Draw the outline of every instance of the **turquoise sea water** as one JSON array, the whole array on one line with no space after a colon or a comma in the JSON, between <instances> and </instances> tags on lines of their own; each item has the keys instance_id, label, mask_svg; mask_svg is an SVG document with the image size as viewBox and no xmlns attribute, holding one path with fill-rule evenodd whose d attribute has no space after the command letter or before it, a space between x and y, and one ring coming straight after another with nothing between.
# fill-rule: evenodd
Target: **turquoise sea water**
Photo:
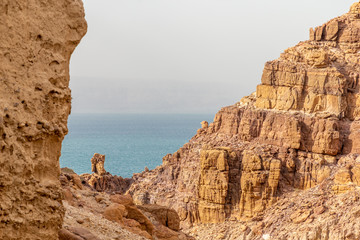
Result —
<instances>
[{"instance_id":1,"label":"turquoise sea water","mask_svg":"<svg viewBox=\"0 0 360 240\"><path fill-rule=\"evenodd\" d=\"M105 163L105 169L112 174L124 177L131 177L133 173L142 172L146 165L149 169L153 169L162 163L162 157L169 153L173 153L183 145L188 142L200 127L200 122L204 120L212 122L214 114L104 114L74 114L69 117L68 128L69 126L69 132L64 141L62 147L62 154L60 160L60 167L70 167L79 174L91 172L91 164L90 159L94 153L106 154Z\"/></svg>"}]
</instances>

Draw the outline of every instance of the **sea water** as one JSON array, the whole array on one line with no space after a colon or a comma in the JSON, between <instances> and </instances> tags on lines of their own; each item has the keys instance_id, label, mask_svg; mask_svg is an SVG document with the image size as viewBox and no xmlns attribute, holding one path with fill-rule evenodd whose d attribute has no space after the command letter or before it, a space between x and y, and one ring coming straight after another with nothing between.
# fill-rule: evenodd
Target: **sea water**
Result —
<instances>
[{"instance_id":1,"label":"sea water","mask_svg":"<svg viewBox=\"0 0 360 240\"><path fill-rule=\"evenodd\" d=\"M133 173L142 172L146 166L151 170L162 164L162 159L166 154L175 152L195 135L197 130L201 127L200 122L204 121L212 122L214 114L73 114L69 116L68 124L69 132L63 141L60 162L60 167L69 167L79 174L86 173L91 173L91 164L90 160L94 153L105 154L105 169L112 174L124 177L131 177Z\"/></svg>"}]
</instances>

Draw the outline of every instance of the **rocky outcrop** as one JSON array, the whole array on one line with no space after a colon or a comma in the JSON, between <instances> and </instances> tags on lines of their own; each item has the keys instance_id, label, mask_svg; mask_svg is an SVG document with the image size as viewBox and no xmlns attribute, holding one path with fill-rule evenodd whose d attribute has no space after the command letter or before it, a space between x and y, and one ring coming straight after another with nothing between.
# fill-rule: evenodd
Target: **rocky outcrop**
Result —
<instances>
[{"instance_id":1,"label":"rocky outcrop","mask_svg":"<svg viewBox=\"0 0 360 240\"><path fill-rule=\"evenodd\" d=\"M84 17L84 10L81 0L38 1L16 0L1 0L0 5L0 80L1 84L0 95L0 239L58 239L58 231L62 224L64 209L61 203L62 197L59 180L60 169L59 160L62 141L67 132L67 119L71 109L71 93L69 87L69 66L70 56L86 32L87 26Z\"/></svg>"},{"instance_id":2,"label":"rocky outcrop","mask_svg":"<svg viewBox=\"0 0 360 240\"><path fill-rule=\"evenodd\" d=\"M63 228L59 231L60 240L75 240L86 239L90 240L103 239L147 239L170 240L192 240L193 238L188 236L180 231L180 219L176 211L167 207L155 205L136 205L130 195L118 194L110 194L102 192L98 192L87 183L85 179L68 169L62 169L62 173L60 177L65 197L64 202L67 211ZM78 187L76 179L80 179L82 187Z\"/></svg>"},{"instance_id":3,"label":"rocky outcrop","mask_svg":"<svg viewBox=\"0 0 360 240\"><path fill-rule=\"evenodd\" d=\"M201 170L199 184L199 217L202 222L211 222L215 220L219 220L224 221L226 217L225 209L226 199L228 191L230 191L229 186L229 160L231 153L229 153L229 149L215 149L213 150L202 150L200 158Z\"/></svg>"},{"instance_id":4,"label":"rocky outcrop","mask_svg":"<svg viewBox=\"0 0 360 240\"><path fill-rule=\"evenodd\" d=\"M132 179L126 178L125 179L120 176L114 176L105 170L104 164L105 162L105 155L100 154L95 152L91 160L91 166L93 174L82 174L81 177L92 187L97 191L102 192L114 193L118 193L122 194L126 192L132 182Z\"/></svg>"},{"instance_id":5,"label":"rocky outcrop","mask_svg":"<svg viewBox=\"0 0 360 240\"><path fill-rule=\"evenodd\" d=\"M359 176L359 166L356 159L360 151L360 113L358 109L360 105L359 79L360 65L360 3L355 3L348 13L334 19L319 27L310 30L310 39L284 51L279 59L265 63L261 83L254 93L234 105L222 108L216 115L212 124L202 123L202 127L192 139L175 153L164 156L162 165L152 171L133 176L134 182L128 191L139 204L156 204L173 207L178 213L183 227L190 226L196 223L216 223L232 220L257 222L252 228L244 228L244 232L255 234L248 239L259 239L256 234L263 232L266 222L262 222L263 217L276 218L267 214L269 209L286 196L289 203L300 199L295 193L300 192L309 193L319 186L328 186L327 196L346 193L350 191L358 192ZM294 224L314 221L315 217L311 217L316 209L301 207L288 212L289 220ZM335 228L327 228L328 236L339 236ZM295 239L280 234L281 239ZM338 238L306 238L310 239L340 239ZM321 212L320 203L316 211ZM360 237L356 232L354 239Z\"/></svg>"},{"instance_id":6,"label":"rocky outcrop","mask_svg":"<svg viewBox=\"0 0 360 240\"><path fill-rule=\"evenodd\" d=\"M104 167L105 159L105 155L100 155L102 154L95 153L91 160L91 166L92 172L101 176L107 174Z\"/></svg>"}]
</instances>

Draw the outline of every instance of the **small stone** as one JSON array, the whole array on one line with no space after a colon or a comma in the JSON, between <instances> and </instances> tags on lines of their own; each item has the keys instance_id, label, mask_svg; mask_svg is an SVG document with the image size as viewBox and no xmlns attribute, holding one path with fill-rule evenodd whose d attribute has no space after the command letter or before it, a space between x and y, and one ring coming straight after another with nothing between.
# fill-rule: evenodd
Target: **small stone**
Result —
<instances>
[{"instance_id":1,"label":"small stone","mask_svg":"<svg viewBox=\"0 0 360 240\"><path fill-rule=\"evenodd\" d=\"M71 175L74 185L79 189L83 189L83 187L81 179L80 179L79 175L75 174L73 174Z\"/></svg>"},{"instance_id":2,"label":"small stone","mask_svg":"<svg viewBox=\"0 0 360 240\"><path fill-rule=\"evenodd\" d=\"M314 218L315 217L311 216L308 218L307 219L305 222L307 224L312 223L314 219Z\"/></svg>"},{"instance_id":3,"label":"small stone","mask_svg":"<svg viewBox=\"0 0 360 240\"><path fill-rule=\"evenodd\" d=\"M105 209L105 210L103 214L104 218L105 218L110 221L116 222L120 224L124 223L123 222L123 217L127 215L127 211L124 205L114 203Z\"/></svg>"},{"instance_id":4,"label":"small stone","mask_svg":"<svg viewBox=\"0 0 360 240\"><path fill-rule=\"evenodd\" d=\"M105 198L101 195L97 195L96 197L95 195L95 199L97 203L99 203L103 201L104 199Z\"/></svg>"},{"instance_id":5,"label":"small stone","mask_svg":"<svg viewBox=\"0 0 360 240\"><path fill-rule=\"evenodd\" d=\"M76 220L79 224L83 224L84 222L84 220L82 219L78 219Z\"/></svg>"},{"instance_id":6,"label":"small stone","mask_svg":"<svg viewBox=\"0 0 360 240\"><path fill-rule=\"evenodd\" d=\"M326 208L325 207L321 205L322 206L317 207L314 209L314 213L315 215L319 215L325 212L326 210Z\"/></svg>"},{"instance_id":7,"label":"small stone","mask_svg":"<svg viewBox=\"0 0 360 240\"><path fill-rule=\"evenodd\" d=\"M248 230L248 227L245 225L241 225L239 229L241 232L244 232Z\"/></svg>"},{"instance_id":8,"label":"small stone","mask_svg":"<svg viewBox=\"0 0 360 240\"><path fill-rule=\"evenodd\" d=\"M74 198L72 193L70 189L67 188L63 190L64 200L68 202L70 205L74 205Z\"/></svg>"},{"instance_id":9,"label":"small stone","mask_svg":"<svg viewBox=\"0 0 360 240\"><path fill-rule=\"evenodd\" d=\"M311 211L309 210L304 210L306 211L300 210L297 211L290 216L291 220L295 223L300 223L306 221L309 216L311 215Z\"/></svg>"},{"instance_id":10,"label":"small stone","mask_svg":"<svg viewBox=\"0 0 360 240\"><path fill-rule=\"evenodd\" d=\"M223 233L221 233L217 235L216 239L220 239L219 240L221 239L225 239L226 235Z\"/></svg>"}]
</instances>

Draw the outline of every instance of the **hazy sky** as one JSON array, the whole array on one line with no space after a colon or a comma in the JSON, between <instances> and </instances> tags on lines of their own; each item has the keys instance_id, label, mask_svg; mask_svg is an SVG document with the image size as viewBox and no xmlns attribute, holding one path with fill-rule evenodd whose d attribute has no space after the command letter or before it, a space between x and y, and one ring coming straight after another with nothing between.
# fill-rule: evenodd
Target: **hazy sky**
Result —
<instances>
[{"instance_id":1,"label":"hazy sky","mask_svg":"<svg viewBox=\"0 0 360 240\"><path fill-rule=\"evenodd\" d=\"M261 79L264 62L278 58L281 52L303 40L308 40L309 28L321 25L332 18L347 12L354 0L266 0L100 0L84 0L86 16L88 23L88 32L72 56L71 65L71 86L73 97L73 113L216 113L221 107L233 104L255 90Z\"/></svg>"}]
</instances>

